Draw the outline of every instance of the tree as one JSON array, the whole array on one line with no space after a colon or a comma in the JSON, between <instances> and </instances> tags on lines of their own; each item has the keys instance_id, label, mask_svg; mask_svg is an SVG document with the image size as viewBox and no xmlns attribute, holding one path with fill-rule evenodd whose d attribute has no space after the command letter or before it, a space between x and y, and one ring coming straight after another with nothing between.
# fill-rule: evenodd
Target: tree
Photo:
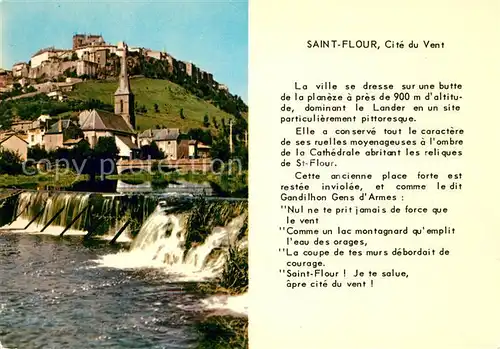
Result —
<instances>
[{"instance_id":1,"label":"tree","mask_svg":"<svg viewBox=\"0 0 500 349\"><path fill-rule=\"evenodd\" d=\"M21 174L23 171L22 161L19 155L12 151L5 149L0 149L0 174L8 174L12 175L15 174Z\"/></svg>"},{"instance_id":2,"label":"tree","mask_svg":"<svg viewBox=\"0 0 500 349\"><path fill-rule=\"evenodd\" d=\"M114 137L100 137L97 142L95 146L94 151L95 155L104 158L114 160L116 161L118 157L119 151L115 141Z\"/></svg>"},{"instance_id":3,"label":"tree","mask_svg":"<svg viewBox=\"0 0 500 349\"><path fill-rule=\"evenodd\" d=\"M31 160L38 161L44 159L48 159L49 155L47 151L43 148L42 149L39 145L35 145L35 146L28 148L28 153L27 155L28 159L33 159Z\"/></svg>"},{"instance_id":4,"label":"tree","mask_svg":"<svg viewBox=\"0 0 500 349\"><path fill-rule=\"evenodd\" d=\"M212 119L213 125L216 130L217 128L218 130L219 126L217 122L217 120L215 116L213 116Z\"/></svg>"},{"instance_id":5,"label":"tree","mask_svg":"<svg viewBox=\"0 0 500 349\"><path fill-rule=\"evenodd\" d=\"M93 152L89 144L86 140L83 140L80 142L68 152L68 156L71 158L70 162L74 170L79 174L88 174L92 175L94 171L92 167L93 163L92 165L91 160L89 164L89 159L92 159L93 155Z\"/></svg>"},{"instance_id":6,"label":"tree","mask_svg":"<svg viewBox=\"0 0 500 349\"><path fill-rule=\"evenodd\" d=\"M157 143L153 141L150 145L145 145L141 147L141 152L140 156L142 160L151 159L161 159L165 158L165 156L163 152L158 148Z\"/></svg>"},{"instance_id":7,"label":"tree","mask_svg":"<svg viewBox=\"0 0 500 349\"><path fill-rule=\"evenodd\" d=\"M159 108L158 104L155 103L154 105L154 109L157 114L159 112Z\"/></svg>"},{"instance_id":8,"label":"tree","mask_svg":"<svg viewBox=\"0 0 500 349\"><path fill-rule=\"evenodd\" d=\"M207 128L210 126L209 117L207 113L205 113L203 122L203 126Z\"/></svg>"},{"instance_id":9,"label":"tree","mask_svg":"<svg viewBox=\"0 0 500 349\"><path fill-rule=\"evenodd\" d=\"M216 163L222 162L225 163L229 160L230 156L229 149L229 144L225 137L220 137L218 138L213 140L210 152L211 159L218 160Z\"/></svg>"},{"instance_id":10,"label":"tree","mask_svg":"<svg viewBox=\"0 0 500 349\"><path fill-rule=\"evenodd\" d=\"M196 128L194 129L190 129L187 133L187 139L190 139L199 141L207 145L211 145L212 144L212 140L213 138L211 133L210 130L205 130L200 128Z\"/></svg>"},{"instance_id":11,"label":"tree","mask_svg":"<svg viewBox=\"0 0 500 349\"><path fill-rule=\"evenodd\" d=\"M182 107L180 110L180 115L181 119L185 119L185 117L184 112Z\"/></svg>"},{"instance_id":12,"label":"tree","mask_svg":"<svg viewBox=\"0 0 500 349\"><path fill-rule=\"evenodd\" d=\"M100 174L102 176L105 174L115 173L116 169L116 161L118 158L119 150L116 144L114 137L100 137L98 141L90 155L87 159L87 163L91 166L86 170L90 175L92 180L96 179L95 178L96 174Z\"/></svg>"}]
</instances>

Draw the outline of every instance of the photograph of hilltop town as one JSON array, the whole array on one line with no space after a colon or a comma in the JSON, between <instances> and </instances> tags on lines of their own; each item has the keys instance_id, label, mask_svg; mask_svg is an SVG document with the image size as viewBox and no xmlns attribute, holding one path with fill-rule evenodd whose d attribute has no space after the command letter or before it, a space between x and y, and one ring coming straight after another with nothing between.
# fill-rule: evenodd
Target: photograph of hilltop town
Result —
<instances>
[{"instance_id":1,"label":"photograph of hilltop town","mask_svg":"<svg viewBox=\"0 0 500 349\"><path fill-rule=\"evenodd\" d=\"M248 108L245 93L247 35L247 3L158 3L153 5L128 3L94 5L54 1L21 8L22 3L5 4L5 30L0 60L0 282L0 348L248 348ZM198 42L222 51L219 56L233 57L226 61L214 59L215 53L189 46ZM145 12L152 20L145 26L128 15L132 12ZM122 31L101 19L112 18L120 24L120 14L130 22ZM36 40L17 40L46 27ZM97 24L87 23L81 13L93 13ZM193 17L178 19L175 14L190 11ZM26 16L32 19L22 25L15 19ZM168 21L159 20L166 12L170 16ZM160 33L168 33L171 44ZM245 71L235 72L235 67L244 67ZM61 25L69 31L61 35ZM20 52L30 52L23 60ZM65 18L59 26L56 18ZM233 74L220 73L225 68Z\"/></svg>"},{"instance_id":2,"label":"photograph of hilltop town","mask_svg":"<svg viewBox=\"0 0 500 349\"><path fill-rule=\"evenodd\" d=\"M113 45L105 42L102 35L74 34L71 49L44 48L35 53L28 62L21 62L14 64L11 71L4 70L0 72L0 94L2 101L0 108L0 144L2 148L17 153L22 161L39 162L41 158L48 159L47 153L64 149L66 154L72 150L87 145L94 148L101 138L113 138L117 145L118 171L139 169L150 164L124 160L163 160L166 167L178 168L189 167L206 172L228 161L233 156L239 160L238 166L247 166L247 118L248 108L239 96L232 95L227 86L216 81L212 74L197 67L194 63L177 60L168 53L137 47L130 48L123 42ZM59 154L52 154L52 158L57 159ZM217 159L216 163L205 159Z\"/></svg>"}]
</instances>

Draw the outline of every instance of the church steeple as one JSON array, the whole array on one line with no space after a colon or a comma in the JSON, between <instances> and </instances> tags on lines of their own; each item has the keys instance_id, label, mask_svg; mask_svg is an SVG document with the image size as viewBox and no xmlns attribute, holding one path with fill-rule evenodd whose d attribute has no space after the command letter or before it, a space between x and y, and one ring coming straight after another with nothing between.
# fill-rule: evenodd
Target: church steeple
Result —
<instances>
[{"instance_id":1,"label":"church steeple","mask_svg":"<svg viewBox=\"0 0 500 349\"><path fill-rule=\"evenodd\" d=\"M123 51L121 59L121 70L119 80L119 85L114 95L115 103L114 109L116 114L122 116L133 129L135 129L134 99L133 93L131 92L129 78L127 71L127 63L126 59L128 48L124 42L122 45Z\"/></svg>"}]
</instances>

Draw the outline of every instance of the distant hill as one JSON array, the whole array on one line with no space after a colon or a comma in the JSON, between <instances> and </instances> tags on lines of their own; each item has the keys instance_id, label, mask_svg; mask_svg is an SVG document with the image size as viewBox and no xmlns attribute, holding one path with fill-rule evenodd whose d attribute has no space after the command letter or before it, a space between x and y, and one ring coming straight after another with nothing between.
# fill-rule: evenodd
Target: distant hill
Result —
<instances>
[{"instance_id":1,"label":"distant hill","mask_svg":"<svg viewBox=\"0 0 500 349\"><path fill-rule=\"evenodd\" d=\"M203 128L205 115L208 115L210 125L209 128L216 132L213 121L214 117L219 126L223 117L227 121L233 116L216 107L209 102L199 98L192 94L184 88L168 80L141 78L130 78L131 88L135 96L136 106L136 127L140 131L150 128L160 127L179 128L183 131L193 128ZM106 104L112 105L114 93L117 87L117 79L110 79L106 80L89 80L75 85L73 91L68 93L69 99L85 100L94 99L99 100ZM181 109L185 118L181 118Z\"/></svg>"}]
</instances>

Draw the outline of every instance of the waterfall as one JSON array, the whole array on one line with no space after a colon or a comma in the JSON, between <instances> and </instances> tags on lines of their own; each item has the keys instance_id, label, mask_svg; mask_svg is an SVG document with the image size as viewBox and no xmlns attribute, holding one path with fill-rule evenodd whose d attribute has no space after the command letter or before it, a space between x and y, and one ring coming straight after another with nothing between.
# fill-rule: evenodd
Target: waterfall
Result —
<instances>
[{"instance_id":1,"label":"waterfall","mask_svg":"<svg viewBox=\"0 0 500 349\"><path fill-rule=\"evenodd\" d=\"M64 235L82 235L87 233L90 228L95 236L101 236L109 240L129 219L142 223L156 205L157 199L153 197L142 195L105 195L92 193L72 192L26 191L20 194L13 215L16 219L3 229L17 230L24 232L27 225L31 222L26 232L31 233L39 233L46 225L51 223L43 233L48 234L58 235L71 223L70 229ZM121 236L120 241L130 240L128 236L131 231L128 227Z\"/></svg>"},{"instance_id":2,"label":"waterfall","mask_svg":"<svg viewBox=\"0 0 500 349\"><path fill-rule=\"evenodd\" d=\"M65 227L72 221L76 219L72 226L73 232L79 230L84 230L87 216L84 213L77 218L77 215L86 208L89 202L90 194L85 193L49 192L24 192L19 195L17 207L14 216L18 218L8 226L9 228L18 229L23 229L31 220L36 219L29 228L35 230L39 230L52 220L50 227ZM48 234L55 231L49 230ZM53 219L59 211L61 212Z\"/></svg>"},{"instance_id":3,"label":"waterfall","mask_svg":"<svg viewBox=\"0 0 500 349\"><path fill-rule=\"evenodd\" d=\"M237 209L238 203L232 205L237 208L232 211L224 207L226 214L233 213L233 217L227 219L228 223L223 226L214 226L206 234L204 241L196 243L192 242L187 248L188 232L188 219L193 209L181 212L176 212L174 207L164 207L158 206L154 212L147 218L130 247L129 251L104 256L97 261L100 266L124 269L143 268L159 268L165 271L170 280L181 281L200 281L210 279L219 275L223 269L226 261L228 248L239 244L238 237L247 220L246 210ZM215 218L206 216L206 222ZM207 210L211 212L216 210Z\"/></svg>"}]
</instances>

